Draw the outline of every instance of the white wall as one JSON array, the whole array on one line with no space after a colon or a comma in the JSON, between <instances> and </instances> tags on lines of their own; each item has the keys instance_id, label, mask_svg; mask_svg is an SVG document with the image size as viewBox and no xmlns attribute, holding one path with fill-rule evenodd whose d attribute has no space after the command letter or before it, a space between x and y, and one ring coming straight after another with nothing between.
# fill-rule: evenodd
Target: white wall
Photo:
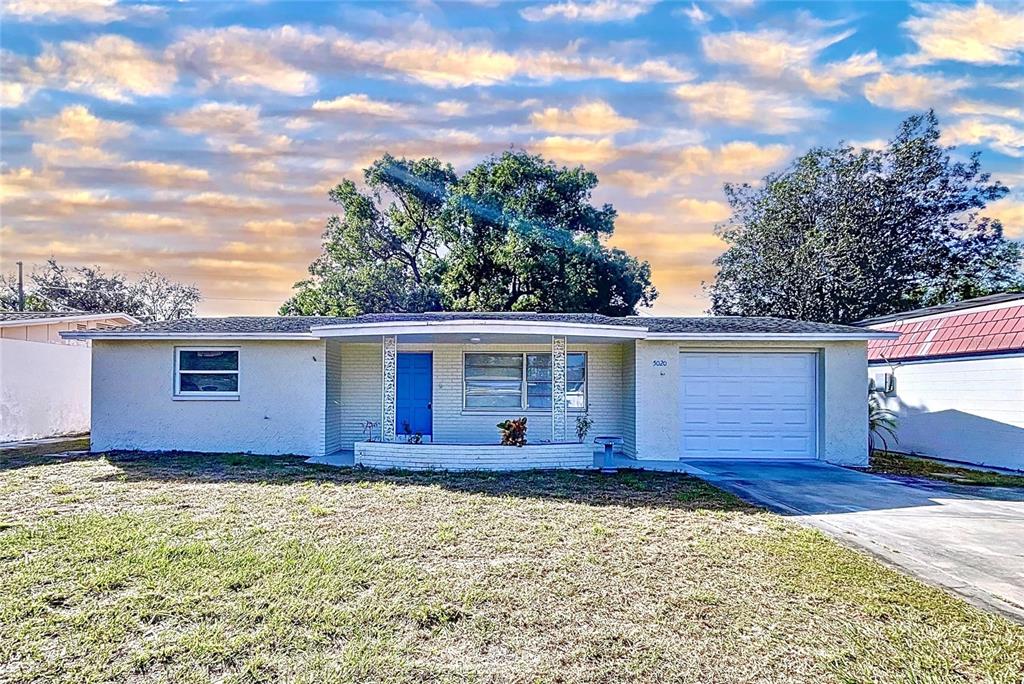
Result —
<instances>
[{"instance_id":1,"label":"white wall","mask_svg":"<svg viewBox=\"0 0 1024 684\"><path fill-rule=\"evenodd\" d=\"M887 398L887 406L898 414L898 450L965 462L1024 470L1024 355L902 363L895 368L895 394ZM871 372L891 371L885 364L871 366Z\"/></svg>"},{"instance_id":2,"label":"white wall","mask_svg":"<svg viewBox=\"0 0 1024 684\"><path fill-rule=\"evenodd\" d=\"M683 342L637 340L636 346L636 457L642 459L673 460L683 456L679 424L680 350L757 350L774 349L817 350L821 356L821 367L819 431L819 459L846 465L867 465L867 428L866 341L840 341L812 345L788 342Z\"/></svg>"},{"instance_id":3,"label":"white wall","mask_svg":"<svg viewBox=\"0 0 1024 684\"><path fill-rule=\"evenodd\" d=\"M88 347L34 342L14 339L0 339L0 441L30 439L89 431L90 385L90 351Z\"/></svg>"},{"instance_id":4,"label":"white wall","mask_svg":"<svg viewBox=\"0 0 1024 684\"><path fill-rule=\"evenodd\" d=\"M197 346L195 341L95 341L93 347L92 449L189 450L209 452L248 452L266 454L322 455L324 451L326 357L324 341L245 341L205 342L201 345L239 347L239 398L235 400L180 400L173 397L174 346Z\"/></svg>"},{"instance_id":5,"label":"white wall","mask_svg":"<svg viewBox=\"0 0 1024 684\"><path fill-rule=\"evenodd\" d=\"M823 362L823 430L820 438L823 448L823 460L842 465L868 466L867 384L864 375L867 365L867 347L865 341L830 342L824 347Z\"/></svg>"},{"instance_id":6,"label":"white wall","mask_svg":"<svg viewBox=\"0 0 1024 684\"><path fill-rule=\"evenodd\" d=\"M551 413L543 411L502 410L484 411L463 409L463 352L550 352L550 345L469 345L451 344L417 345L402 344L399 339L399 352L430 351L433 356L433 441L455 443L496 443L500 437L496 424L508 417L528 416L528 439L534 443L551 438ZM340 346L340 382L334 384L328 402L337 402L341 411L328 433L327 442L350 450L354 442L366 439L361 427L366 420L380 420L381 392L381 348L379 344L341 343L330 340L327 344ZM574 345L570 343L568 350L588 352L588 394L589 412L594 421L587 441L598 435L622 435L622 345L613 344ZM575 420L578 413L569 411L568 430L570 439L575 439ZM379 426L374 434L379 438Z\"/></svg>"}]
</instances>

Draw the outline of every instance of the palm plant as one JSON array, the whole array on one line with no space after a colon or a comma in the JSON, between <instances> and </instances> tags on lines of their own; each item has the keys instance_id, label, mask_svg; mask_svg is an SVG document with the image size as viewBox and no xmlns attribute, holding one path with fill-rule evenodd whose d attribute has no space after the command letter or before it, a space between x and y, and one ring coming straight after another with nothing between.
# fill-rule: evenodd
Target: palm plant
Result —
<instances>
[{"instance_id":1,"label":"palm plant","mask_svg":"<svg viewBox=\"0 0 1024 684\"><path fill-rule=\"evenodd\" d=\"M889 451L887 437L895 443L899 441L896 433L897 421L895 413L886 407L877 393L871 392L869 396L868 406L869 438L869 447L871 451L875 451L875 442L876 438L881 442L884 450Z\"/></svg>"}]
</instances>

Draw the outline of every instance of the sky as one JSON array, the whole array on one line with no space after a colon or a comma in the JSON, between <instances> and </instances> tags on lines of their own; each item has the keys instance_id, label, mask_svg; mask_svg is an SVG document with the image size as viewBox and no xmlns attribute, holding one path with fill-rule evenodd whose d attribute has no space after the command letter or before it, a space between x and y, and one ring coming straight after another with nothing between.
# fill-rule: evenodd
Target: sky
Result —
<instances>
[{"instance_id":1,"label":"sky","mask_svg":"<svg viewBox=\"0 0 1024 684\"><path fill-rule=\"evenodd\" d=\"M926 4L887 2L659 2L652 0L573 0L374 3L190 1L138 4L108 0L4 0L0 26L0 135L0 271L11 273L17 260L36 265L51 256L68 265L96 264L134 276L150 268L202 288L202 315L273 314L318 252L325 220L334 210L326 192L344 178L360 181L364 167L385 152L407 157L436 156L462 170L506 148L526 149L564 165L585 165L601 178L593 201L612 203L620 213L612 243L651 263L659 295L651 314L700 314L708 307L701 283L714 280L714 260L725 248L712 231L728 214L722 183L756 181L814 145L881 145L905 116L934 108L957 158L981 150L984 167L1013 191L988 209L1014 240L1024 237L1024 3Z\"/></svg>"}]
</instances>

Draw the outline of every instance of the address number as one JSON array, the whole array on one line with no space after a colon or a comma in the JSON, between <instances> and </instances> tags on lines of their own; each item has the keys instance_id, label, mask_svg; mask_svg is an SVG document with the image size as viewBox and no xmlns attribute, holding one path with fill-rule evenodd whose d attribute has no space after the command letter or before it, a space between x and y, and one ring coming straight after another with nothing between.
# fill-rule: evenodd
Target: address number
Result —
<instances>
[{"instance_id":1,"label":"address number","mask_svg":"<svg viewBox=\"0 0 1024 684\"><path fill-rule=\"evenodd\" d=\"M668 365L668 361L663 359L659 360L653 360L652 365L655 367L665 367Z\"/></svg>"}]
</instances>

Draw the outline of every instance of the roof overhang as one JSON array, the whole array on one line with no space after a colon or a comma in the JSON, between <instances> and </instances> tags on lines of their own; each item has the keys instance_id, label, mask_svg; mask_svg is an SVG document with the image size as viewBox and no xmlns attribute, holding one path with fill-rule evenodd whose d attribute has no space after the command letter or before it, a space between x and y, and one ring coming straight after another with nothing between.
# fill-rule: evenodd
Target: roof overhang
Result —
<instances>
[{"instance_id":1,"label":"roof overhang","mask_svg":"<svg viewBox=\"0 0 1024 684\"><path fill-rule=\"evenodd\" d=\"M118 340L223 340L228 341L241 339L246 340L318 340L318 337L309 333L175 333L155 332L121 333L102 331L68 331L59 333L63 339Z\"/></svg>"},{"instance_id":2,"label":"roof overhang","mask_svg":"<svg viewBox=\"0 0 1024 684\"><path fill-rule=\"evenodd\" d=\"M899 337L899 333L866 330L862 333L712 333L650 333L644 337L649 340L680 341L833 341L860 341L880 339L895 339Z\"/></svg>"},{"instance_id":3,"label":"roof overhang","mask_svg":"<svg viewBox=\"0 0 1024 684\"><path fill-rule=\"evenodd\" d=\"M18 327L32 325L46 325L73 322L79 323L100 320L120 319L124 325L133 325L141 323L139 320L126 314L116 313L104 313L102 314L87 314L63 316L58 316L46 318L29 318L12 320L0 321L0 328L5 327Z\"/></svg>"},{"instance_id":4,"label":"roof overhang","mask_svg":"<svg viewBox=\"0 0 1024 684\"><path fill-rule=\"evenodd\" d=\"M313 335L326 338L342 337L347 338L390 336L423 337L434 340L449 337L457 339L469 335L492 336L501 335L549 337L554 336L595 339L642 339L648 336L647 328L638 326L607 325L560 322L474 319L470 318L460 320L383 322L314 326L310 329Z\"/></svg>"}]
</instances>

